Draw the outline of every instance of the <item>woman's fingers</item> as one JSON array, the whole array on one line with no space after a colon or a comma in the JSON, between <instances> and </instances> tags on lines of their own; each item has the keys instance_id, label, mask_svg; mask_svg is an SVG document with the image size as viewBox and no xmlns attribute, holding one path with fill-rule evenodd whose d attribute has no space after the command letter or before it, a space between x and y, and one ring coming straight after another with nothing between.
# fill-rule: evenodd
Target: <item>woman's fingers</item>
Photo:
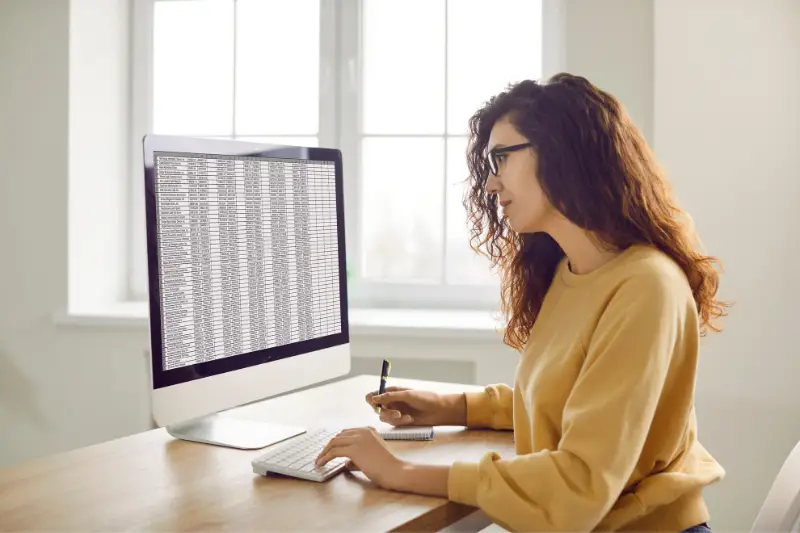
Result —
<instances>
[{"instance_id":1,"label":"woman's fingers","mask_svg":"<svg viewBox=\"0 0 800 533\"><path fill-rule=\"evenodd\" d=\"M407 402L410 398L410 391L406 390L392 391L387 391L382 394L373 396L372 401L377 403L381 405L386 405L395 402Z\"/></svg>"},{"instance_id":2,"label":"woman's fingers","mask_svg":"<svg viewBox=\"0 0 800 533\"><path fill-rule=\"evenodd\" d=\"M407 414L403 414L399 411L395 410L382 410L380 416L380 420L386 423L394 425L407 425L413 423L414 420L412 416Z\"/></svg>"},{"instance_id":3,"label":"woman's fingers","mask_svg":"<svg viewBox=\"0 0 800 533\"><path fill-rule=\"evenodd\" d=\"M373 399L380 393L377 391L373 391L366 394L365 399L374 409L378 404ZM384 392L399 392L406 391L411 389L404 387L391 386L386 388Z\"/></svg>"},{"instance_id":4,"label":"woman's fingers","mask_svg":"<svg viewBox=\"0 0 800 533\"><path fill-rule=\"evenodd\" d=\"M328 454L334 449L338 447L347 446L355 442L356 438L345 433L351 430L346 430L341 433L335 437L330 440L323 449L318 456L318 460L319 459Z\"/></svg>"},{"instance_id":5,"label":"woman's fingers","mask_svg":"<svg viewBox=\"0 0 800 533\"><path fill-rule=\"evenodd\" d=\"M385 408L381 411L379 419L384 422L390 423L394 422L398 420L402 417L402 413L398 410L392 409L387 409Z\"/></svg>"},{"instance_id":6,"label":"woman's fingers","mask_svg":"<svg viewBox=\"0 0 800 533\"><path fill-rule=\"evenodd\" d=\"M350 457L355 448L355 446L349 444L347 445L337 445L332 447L318 457L316 461L316 466L322 466L335 458L346 457Z\"/></svg>"}]
</instances>

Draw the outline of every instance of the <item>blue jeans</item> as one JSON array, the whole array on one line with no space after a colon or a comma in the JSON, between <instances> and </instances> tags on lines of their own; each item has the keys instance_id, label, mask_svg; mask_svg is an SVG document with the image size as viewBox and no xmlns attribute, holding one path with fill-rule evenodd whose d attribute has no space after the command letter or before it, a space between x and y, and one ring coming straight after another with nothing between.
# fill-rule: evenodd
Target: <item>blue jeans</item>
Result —
<instances>
[{"instance_id":1,"label":"blue jeans","mask_svg":"<svg viewBox=\"0 0 800 533\"><path fill-rule=\"evenodd\" d=\"M711 529L709 527L705 522L701 524L697 525L683 531L682 533L711 533Z\"/></svg>"}]
</instances>

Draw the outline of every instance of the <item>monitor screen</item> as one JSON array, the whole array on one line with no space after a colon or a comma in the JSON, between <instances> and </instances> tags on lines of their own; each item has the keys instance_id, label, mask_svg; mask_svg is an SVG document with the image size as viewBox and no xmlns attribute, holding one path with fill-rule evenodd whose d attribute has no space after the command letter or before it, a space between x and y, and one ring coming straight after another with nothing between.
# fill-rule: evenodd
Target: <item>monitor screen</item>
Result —
<instances>
[{"instance_id":1,"label":"monitor screen","mask_svg":"<svg viewBox=\"0 0 800 533\"><path fill-rule=\"evenodd\" d=\"M341 205L341 157L336 150L274 147L256 153L225 149L217 152L166 149L153 145L146 175L151 302L151 335L154 307L158 313L157 353L153 353L154 386L166 386L347 342L342 210Z\"/></svg>"}]
</instances>

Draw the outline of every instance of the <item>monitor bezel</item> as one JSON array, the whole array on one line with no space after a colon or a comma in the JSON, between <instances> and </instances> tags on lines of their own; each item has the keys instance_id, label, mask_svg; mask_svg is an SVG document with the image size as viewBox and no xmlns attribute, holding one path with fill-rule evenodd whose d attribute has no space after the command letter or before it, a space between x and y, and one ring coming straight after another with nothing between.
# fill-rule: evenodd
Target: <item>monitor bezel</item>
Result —
<instances>
[{"instance_id":1,"label":"monitor bezel","mask_svg":"<svg viewBox=\"0 0 800 533\"><path fill-rule=\"evenodd\" d=\"M272 362L337 346L349 344L349 330L345 228L342 154L339 149L282 145L231 140L161 135L147 135L143 138L145 210L148 271L150 343L152 385L155 390ZM158 229L156 212L155 157L156 152L174 152L198 154L296 159L315 161L332 161L335 165L335 178L337 221L341 333L251 352L169 370L163 369L163 316L161 310L161 295L158 247Z\"/></svg>"}]
</instances>

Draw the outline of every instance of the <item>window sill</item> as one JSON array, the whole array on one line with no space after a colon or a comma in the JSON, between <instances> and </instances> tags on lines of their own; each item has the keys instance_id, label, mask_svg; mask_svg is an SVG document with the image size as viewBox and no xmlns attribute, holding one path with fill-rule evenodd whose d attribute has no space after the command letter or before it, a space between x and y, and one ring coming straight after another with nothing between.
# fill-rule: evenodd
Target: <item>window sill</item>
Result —
<instances>
[{"instance_id":1,"label":"window sill","mask_svg":"<svg viewBox=\"0 0 800 533\"><path fill-rule=\"evenodd\" d=\"M486 311L425 309L383 309L358 308L350 310L349 318L351 336L396 336L418 338L501 341L500 321L496 320L492 312ZM62 326L97 327L148 328L148 305L144 302L121 302L100 308L83 311L63 311L55 315L55 323Z\"/></svg>"}]
</instances>

